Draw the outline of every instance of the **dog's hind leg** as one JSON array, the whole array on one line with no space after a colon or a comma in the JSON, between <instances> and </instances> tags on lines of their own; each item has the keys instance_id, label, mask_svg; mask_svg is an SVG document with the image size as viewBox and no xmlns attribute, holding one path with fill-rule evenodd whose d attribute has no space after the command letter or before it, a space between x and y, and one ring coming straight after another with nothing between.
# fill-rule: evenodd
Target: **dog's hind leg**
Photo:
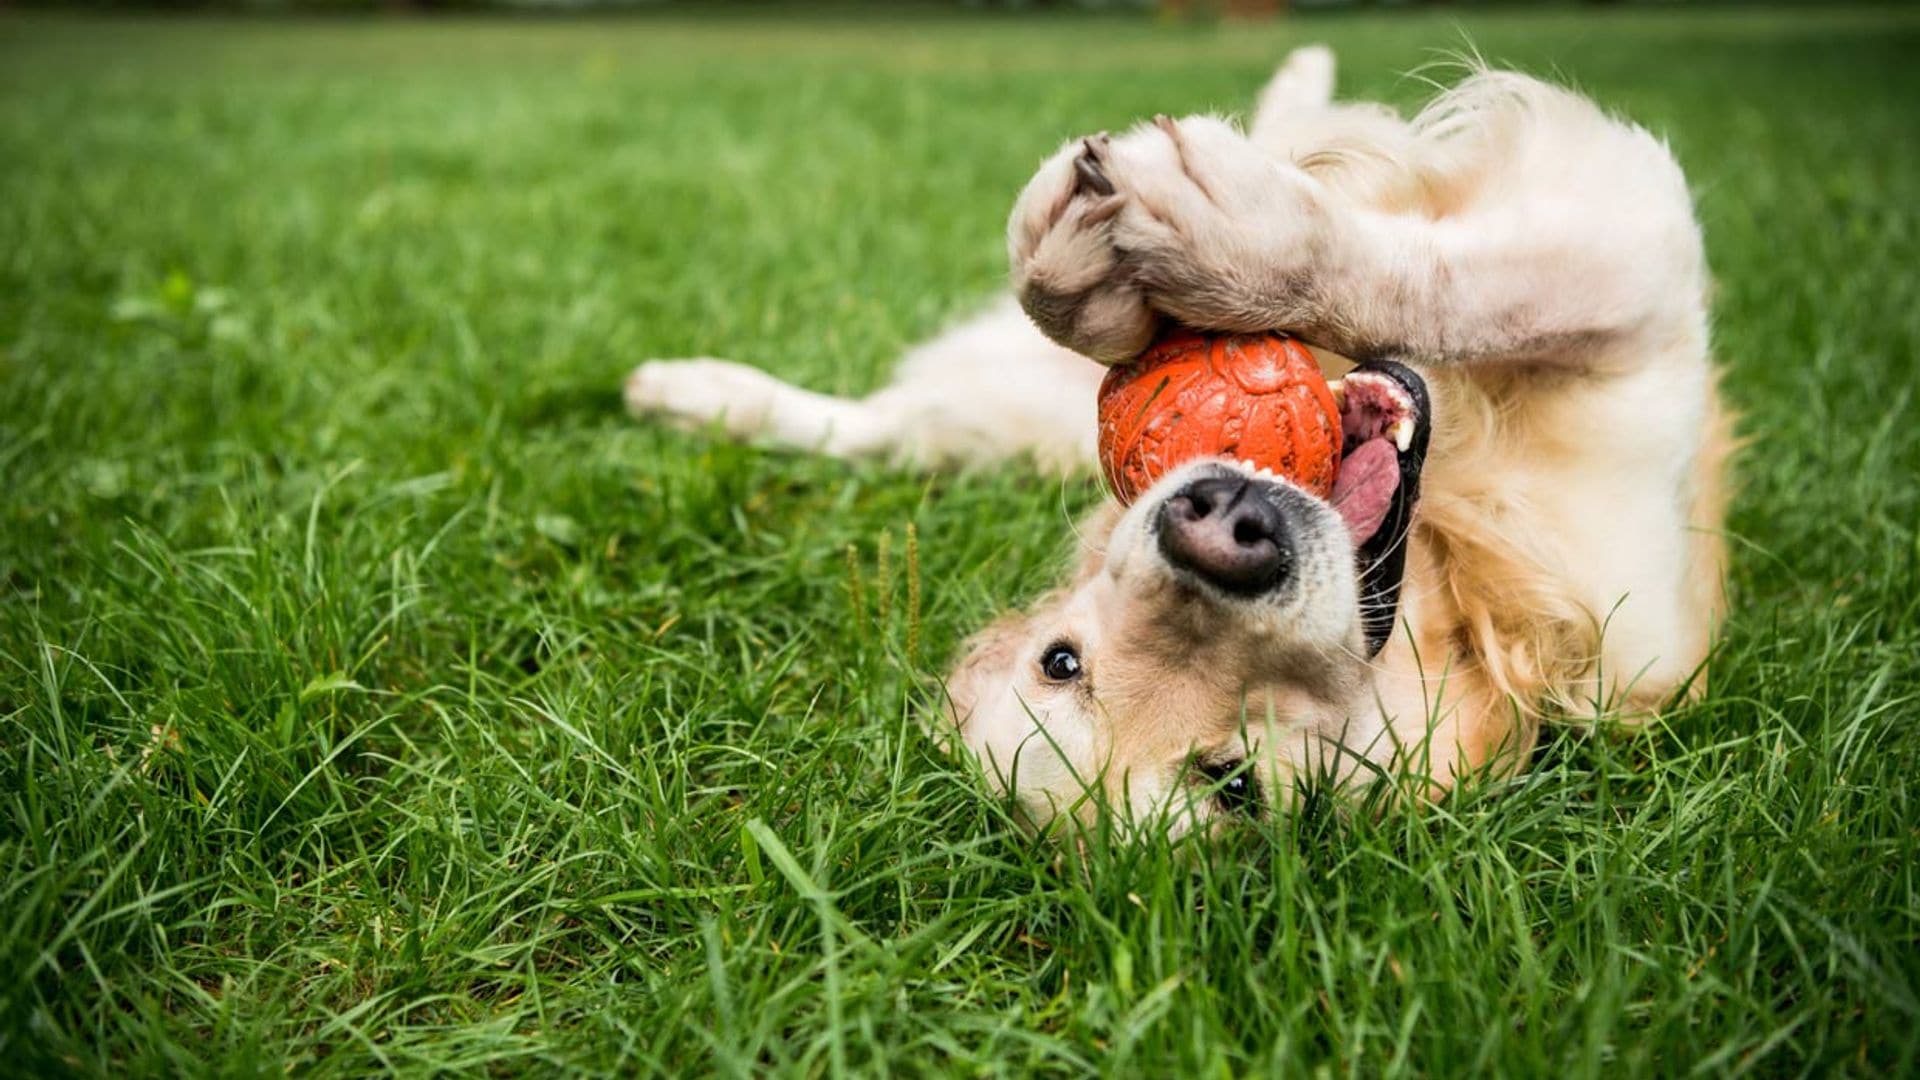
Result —
<instances>
[{"instance_id":1,"label":"dog's hind leg","mask_svg":"<svg viewBox=\"0 0 1920 1080\"><path fill-rule=\"evenodd\" d=\"M1335 80L1335 59L1332 50L1322 45L1308 45L1292 50L1260 93L1248 136L1258 144L1278 148L1292 142L1292 130L1298 124L1327 110L1331 103Z\"/></svg>"},{"instance_id":2,"label":"dog's hind leg","mask_svg":"<svg viewBox=\"0 0 1920 1080\"><path fill-rule=\"evenodd\" d=\"M728 436L843 458L880 457L927 468L1025 457L1049 472L1070 472L1087 467L1093 460L1095 392L1104 369L1046 340L1012 302L1003 302L908 352L888 385L860 400L807 391L747 365L712 359L651 361L636 368L626 380L625 398L629 411L642 418L658 418L687 429L717 424Z\"/></svg>"},{"instance_id":3,"label":"dog's hind leg","mask_svg":"<svg viewBox=\"0 0 1920 1080\"><path fill-rule=\"evenodd\" d=\"M831 396L800 388L750 366L722 360L704 358L647 362L638 367L627 377L623 395L629 412L636 416L658 418L688 430L715 424L737 440L765 439L782 446L845 458L860 456L884 448L890 434L886 416L864 401Z\"/></svg>"}]
</instances>

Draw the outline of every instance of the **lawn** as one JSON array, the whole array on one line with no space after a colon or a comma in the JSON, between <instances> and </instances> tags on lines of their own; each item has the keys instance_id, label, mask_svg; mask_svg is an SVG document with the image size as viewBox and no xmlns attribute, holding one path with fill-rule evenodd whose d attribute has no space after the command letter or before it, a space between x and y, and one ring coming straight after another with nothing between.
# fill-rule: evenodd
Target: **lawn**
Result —
<instances>
[{"instance_id":1,"label":"lawn","mask_svg":"<svg viewBox=\"0 0 1920 1080\"><path fill-rule=\"evenodd\" d=\"M664 16L617 21L0 21L0 972L0 1072L690 1071L1432 1075L1910 1074L1920 1066L1920 369L1920 15L1886 8L1327 16L1246 29L1055 18ZM620 415L619 379L639 359L705 353L753 361L822 390L871 389L899 351L1001 286L1004 213L1031 167L1063 137L1156 112L1242 108L1286 45L1319 38L1343 50L1345 91L1413 103L1425 88L1405 71L1461 48L1570 81L1668 137L1693 178L1717 276L1716 339L1750 438L1733 522L1735 607L1708 698L1640 736L1551 736L1525 779L1477 786L1427 814L1357 812L1322 801L1200 849L1097 844L1073 860L1028 836L915 722L957 641L1000 606L1044 586L1095 486L997 472L932 478L805 459L637 426Z\"/></svg>"}]
</instances>

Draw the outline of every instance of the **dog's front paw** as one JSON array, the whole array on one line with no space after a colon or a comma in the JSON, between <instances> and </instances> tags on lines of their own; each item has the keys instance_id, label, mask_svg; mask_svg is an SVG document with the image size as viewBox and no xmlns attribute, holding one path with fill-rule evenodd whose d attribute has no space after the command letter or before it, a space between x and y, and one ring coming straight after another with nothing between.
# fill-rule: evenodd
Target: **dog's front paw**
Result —
<instances>
[{"instance_id":1,"label":"dog's front paw","mask_svg":"<svg viewBox=\"0 0 1920 1080\"><path fill-rule=\"evenodd\" d=\"M1113 143L1105 171L1124 202L1114 216L1110 234L1124 275L1160 313L1197 329L1243 332L1304 329L1317 306L1312 299L1334 241L1318 185L1302 171L1271 156L1222 119L1201 116L1176 121L1161 116Z\"/></svg>"},{"instance_id":2,"label":"dog's front paw","mask_svg":"<svg viewBox=\"0 0 1920 1080\"><path fill-rule=\"evenodd\" d=\"M1312 319L1316 261L1329 247L1327 215L1312 178L1270 156L1226 122L1205 116L1176 121L1161 117L1114 140L1099 135L1069 145L1044 166L1017 203L1009 240L1022 304L1042 330L1066 346L1108 363L1129 359L1146 346L1163 316L1198 329L1232 331L1301 329Z\"/></svg>"},{"instance_id":3,"label":"dog's front paw","mask_svg":"<svg viewBox=\"0 0 1920 1080\"><path fill-rule=\"evenodd\" d=\"M1050 339L1106 365L1127 362L1143 351L1155 333L1158 318L1140 291L1125 279L1111 236L1112 218L1124 202L1094 164L1103 159L1110 140L1103 134L1071 142L1043 165L1016 202L1009 224L1009 251L1016 292L1029 317Z\"/></svg>"}]
</instances>

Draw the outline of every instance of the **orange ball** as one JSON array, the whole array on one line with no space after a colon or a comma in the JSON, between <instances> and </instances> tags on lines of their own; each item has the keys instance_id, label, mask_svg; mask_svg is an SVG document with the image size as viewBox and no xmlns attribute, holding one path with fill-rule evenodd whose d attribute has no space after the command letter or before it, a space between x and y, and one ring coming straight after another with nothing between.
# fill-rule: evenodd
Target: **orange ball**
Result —
<instances>
[{"instance_id":1,"label":"orange ball","mask_svg":"<svg viewBox=\"0 0 1920 1080\"><path fill-rule=\"evenodd\" d=\"M1135 362L1111 369L1100 386L1098 405L1098 453L1105 476L1122 504L1130 503L1168 471L1199 456L1236 457L1277 473L1322 498L1330 495L1340 457L1342 431L1338 406L1312 354L1295 339L1273 334L1214 336L1182 331L1156 343Z\"/></svg>"}]
</instances>

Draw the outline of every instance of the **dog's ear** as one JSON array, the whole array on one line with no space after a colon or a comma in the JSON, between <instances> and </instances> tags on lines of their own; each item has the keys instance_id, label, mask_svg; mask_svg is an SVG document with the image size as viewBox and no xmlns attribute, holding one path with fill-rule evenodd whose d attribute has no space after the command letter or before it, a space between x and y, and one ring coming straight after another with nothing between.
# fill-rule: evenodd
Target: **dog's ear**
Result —
<instances>
[{"instance_id":1,"label":"dog's ear","mask_svg":"<svg viewBox=\"0 0 1920 1080\"><path fill-rule=\"evenodd\" d=\"M1407 450L1398 453L1399 481L1382 521L1356 549L1361 621L1368 657L1376 656L1390 638L1397 619L1397 609L1405 567L1407 541L1420 491L1420 480L1430 440L1432 411L1430 397L1423 379L1411 369L1394 361L1374 360L1360 365L1355 370L1375 371L1392 377L1411 397L1416 407L1415 432Z\"/></svg>"}]
</instances>

